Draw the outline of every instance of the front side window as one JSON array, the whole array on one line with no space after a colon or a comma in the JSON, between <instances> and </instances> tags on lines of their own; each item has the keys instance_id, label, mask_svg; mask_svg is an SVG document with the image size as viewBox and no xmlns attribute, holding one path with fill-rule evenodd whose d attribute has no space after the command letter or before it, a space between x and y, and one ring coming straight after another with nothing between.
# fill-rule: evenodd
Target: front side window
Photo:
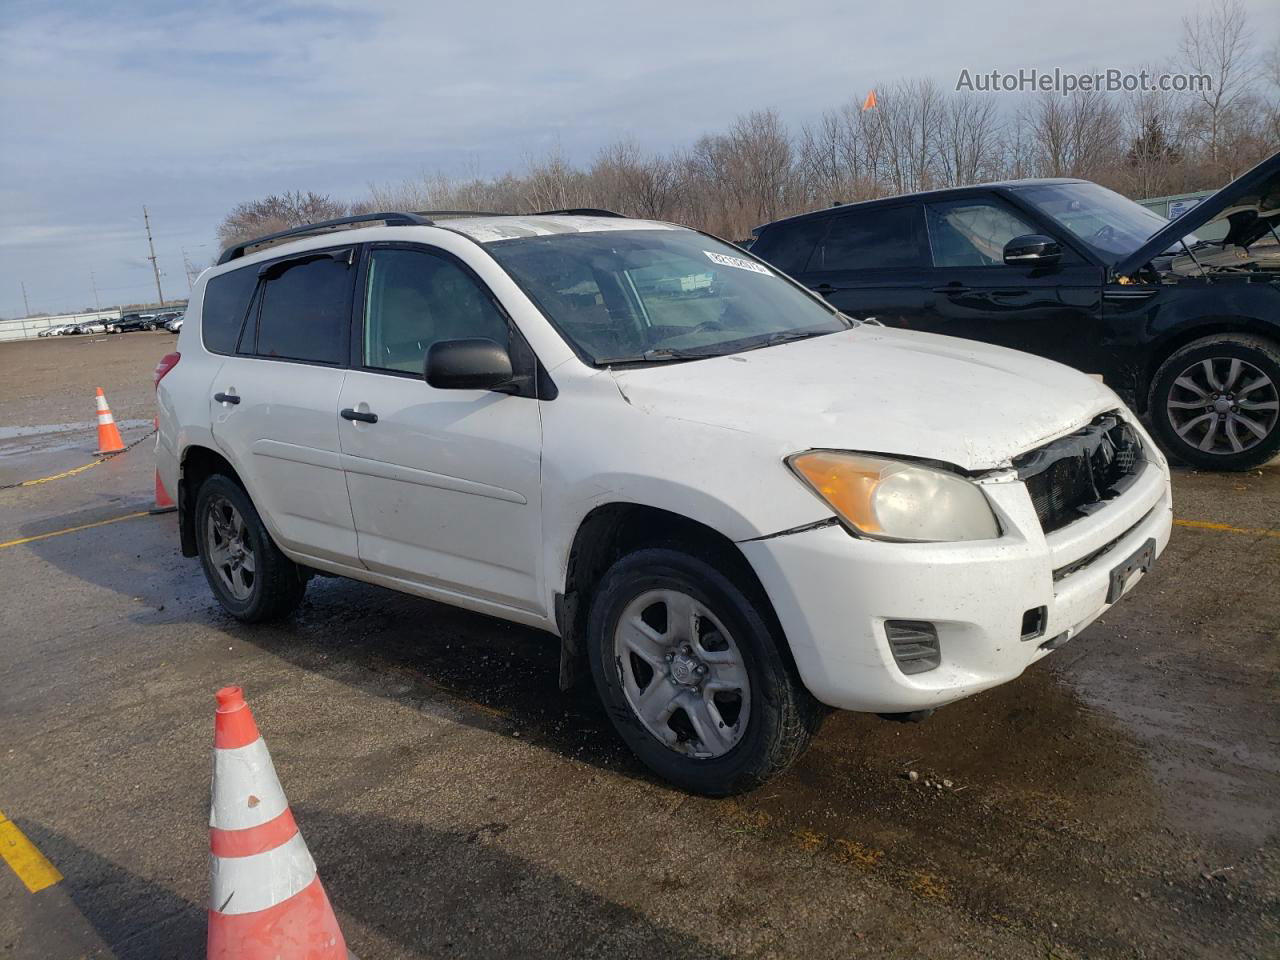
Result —
<instances>
[{"instance_id":1,"label":"front side window","mask_svg":"<svg viewBox=\"0 0 1280 960\"><path fill-rule=\"evenodd\" d=\"M268 266L261 299L255 344L241 343L241 353L254 353L259 356L327 364L341 364L347 353L354 269L350 264L350 251L343 251Z\"/></svg>"},{"instance_id":2,"label":"front side window","mask_svg":"<svg viewBox=\"0 0 1280 960\"><path fill-rule=\"evenodd\" d=\"M576 350L593 364L689 359L732 353L785 340L846 330L851 322L766 266L745 255L741 249L688 230L642 229L558 234L497 241L484 245Z\"/></svg>"},{"instance_id":3,"label":"front side window","mask_svg":"<svg viewBox=\"0 0 1280 960\"><path fill-rule=\"evenodd\" d=\"M471 338L488 338L508 347L509 329L506 318L480 283L452 259L422 250L394 249L374 249L370 255L366 289L363 354L365 367L408 373L422 374L426 350L436 341Z\"/></svg>"},{"instance_id":4,"label":"front side window","mask_svg":"<svg viewBox=\"0 0 1280 960\"><path fill-rule=\"evenodd\" d=\"M1039 233L1036 229L1003 205L987 200L928 203L928 227L934 267L962 267L1003 266L1004 245L1016 237Z\"/></svg>"},{"instance_id":5,"label":"front side window","mask_svg":"<svg viewBox=\"0 0 1280 960\"><path fill-rule=\"evenodd\" d=\"M919 207L915 203L896 207L868 209L839 215L832 218L826 234L815 250L808 266L808 271L851 271L912 268L923 266L926 261L921 235Z\"/></svg>"}]
</instances>

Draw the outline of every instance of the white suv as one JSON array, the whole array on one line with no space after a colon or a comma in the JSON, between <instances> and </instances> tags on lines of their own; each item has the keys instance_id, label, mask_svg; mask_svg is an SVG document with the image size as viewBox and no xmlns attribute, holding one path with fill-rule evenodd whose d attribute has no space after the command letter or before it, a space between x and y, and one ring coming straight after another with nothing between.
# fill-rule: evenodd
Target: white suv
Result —
<instances>
[{"instance_id":1,"label":"white suv","mask_svg":"<svg viewBox=\"0 0 1280 960\"><path fill-rule=\"evenodd\" d=\"M1154 444L1109 388L1064 366L1010 350L854 321L748 253L692 229L580 210L525 216L379 214L321 224L232 248L197 282L175 352L158 367L160 479L178 494L183 554L200 556L211 588L225 609L247 622L283 616L296 606L312 573L338 574L533 626L560 637L562 686L587 664L617 731L650 768L686 789L715 795L750 789L798 757L829 707L911 717L1009 680L1079 632L1130 588L1167 544L1172 521L1168 468Z\"/></svg>"}]
</instances>

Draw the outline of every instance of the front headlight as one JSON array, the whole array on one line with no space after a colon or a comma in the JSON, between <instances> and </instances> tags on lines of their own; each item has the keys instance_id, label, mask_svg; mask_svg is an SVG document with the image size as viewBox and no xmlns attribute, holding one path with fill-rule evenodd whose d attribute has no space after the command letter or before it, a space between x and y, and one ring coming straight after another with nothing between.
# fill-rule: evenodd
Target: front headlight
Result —
<instances>
[{"instance_id":1,"label":"front headlight","mask_svg":"<svg viewBox=\"0 0 1280 960\"><path fill-rule=\"evenodd\" d=\"M833 451L812 451L788 457L786 462L796 475L858 534L876 539L916 542L960 541L994 539L1000 535L999 525L985 496L975 484L953 473L931 467L862 454Z\"/></svg>"}]
</instances>

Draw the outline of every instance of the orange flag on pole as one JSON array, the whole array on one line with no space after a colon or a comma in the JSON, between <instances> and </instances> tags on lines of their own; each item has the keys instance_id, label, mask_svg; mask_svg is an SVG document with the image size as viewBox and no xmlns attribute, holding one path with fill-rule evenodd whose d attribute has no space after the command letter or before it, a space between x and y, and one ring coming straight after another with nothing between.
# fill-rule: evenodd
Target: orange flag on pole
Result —
<instances>
[{"instance_id":1,"label":"orange flag on pole","mask_svg":"<svg viewBox=\"0 0 1280 960\"><path fill-rule=\"evenodd\" d=\"M862 109L864 111L875 108L877 105L877 100L875 92L873 88L868 94L863 102Z\"/></svg>"}]
</instances>

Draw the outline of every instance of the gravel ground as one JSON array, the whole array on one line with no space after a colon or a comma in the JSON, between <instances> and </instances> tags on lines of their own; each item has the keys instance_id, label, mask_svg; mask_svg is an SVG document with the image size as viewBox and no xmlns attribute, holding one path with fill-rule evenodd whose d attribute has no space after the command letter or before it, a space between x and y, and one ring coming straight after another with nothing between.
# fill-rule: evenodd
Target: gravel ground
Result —
<instances>
[{"instance_id":1,"label":"gravel ground","mask_svg":"<svg viewBox=\"0 0 1280 960\"><path fill-rule=\"evenodd\" d=\"M0 809L52 860L66 879L34 895L0 865L0 957L192 957L203 951L212 692L226 682L242 682L352 949L363 959L446 957L1274 957L1280 954L1280 467L1244 475L1176 473L1176 514L1181 521L1226 524L1234 530L1181 526L1152 575L1102 621L1012 683L942 710L923 724L899 725L856 714L834 714L796 768L755 793L726 801L688 797L652 780L622 747L587 689L565 696L556 691L557 648L547 635L354 582L314 580L299 616L275 627L243 627L215 606L196 562L179 557L174 516L141 516L1 549ZM128 438L146 435L152 417L150 371L174 338L141 333L0 345L0 484L66 470L93 458L93 388L102 385ZM0 543L123 516L150 506L150 442L75 477L0 492Z\"/></svg>"}]
</instances>

